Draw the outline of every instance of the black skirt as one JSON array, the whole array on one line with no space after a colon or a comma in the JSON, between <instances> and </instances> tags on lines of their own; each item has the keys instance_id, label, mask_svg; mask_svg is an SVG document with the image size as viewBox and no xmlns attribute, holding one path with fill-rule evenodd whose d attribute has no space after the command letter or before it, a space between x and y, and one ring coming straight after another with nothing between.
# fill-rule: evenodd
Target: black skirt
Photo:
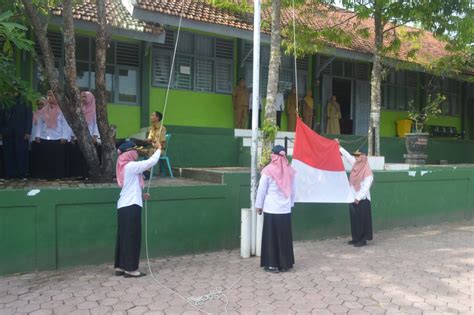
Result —
<instances>
[{"instance_id":1,"label":"black skirt","mask_svg":"<svg viewBox=\"0 0 474 315\"><path fill-rule=\"evenodd\" d=\"M118 209L118 224L116 245L115 258L115 268L119 268L128 271L134 271L138 269L139 263L141 244L141 207L137 205L132 205Z\"/></svg>"},{"instance_id":2,"label":"black skirt","mask_svg":"<svg viewBox=\"0 0 474 315\"><path fill-rule=\"evenodd\" d=\"M291 220L291 213L285 214L276 214L264 213L264 218L261 249L261 267L275 267L281 269L289 269L293 267L295 261L294 260Z\"/></svg>"},{"instance_id":3,"label":"black skirt","mask_svg":"<svg viewBox=\"0 0 474 315\"><path fill-rule=\"evenodd\" d=\"M66 158L66 144L61 144L59 140L49 140L41 139L41 143L36 143L34 149L35 147L34 158L35 160L34 165L35 173L35 177L42 179L60 179L64 178L68 175L66 167L67 163Z\"/></svg>"},{"instance_id":4,"label":"black skirt","mask_svg":"<svg viewBox=\"0 0 474 315\"><path fill-rule=\"evenodd\" d=\"M88 171L87 164L85 160L84 156L79 147L78 143L67 143L67 155L68 173L69 177L78 178L83 178L88 177Z\"/></svg>"},{"instance_id":5,"label":"black skirt","mask_svg":"<svg viewBox=\"0 0 474 315\"><path fill-rule=\"evenodd\" d=\"M354 203L350 204L350 218L351 228L352 240L356 242L363 241L372 240L373 238L372 222L371 209L371 202L367 199L362 200L357 204Z\"/></svg>"}]
</instances>

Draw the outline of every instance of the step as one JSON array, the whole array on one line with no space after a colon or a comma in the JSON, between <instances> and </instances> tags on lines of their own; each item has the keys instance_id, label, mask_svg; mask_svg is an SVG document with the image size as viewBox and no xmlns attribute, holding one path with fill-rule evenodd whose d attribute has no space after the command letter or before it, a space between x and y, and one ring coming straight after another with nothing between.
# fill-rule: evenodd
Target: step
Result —
<instances>
[{"instance_id":1,"label":"step","mask_svg":"<svg viewBox=\"0 0 474 315\"><path fill-rule=\"evenodd\" d=\"M241 144L245 147L251 147L252 141L252 139L250 138L243 138L243 143ZM285 142L284 139L276 139L275 141L275 145L280 145L285 146ZM288 148L292 148L293 146L293 141L287 141L287 146ZM260 139L258 143L260 147L262 143Z\"/></svg>"},{"instance_id":2,"label":"step","mask_svg":"<svg viewBox=\"0 0 474 315\"><path fill-rule=\"evenodd\" d=\"M251 138L252 136L252 130L246 129L234 129L234 135L235 137L246 138ZM289 132L279 131L276 136L276 139L283 139L286 137L290 139L294 139L295 135L295 133L293 132ZM258 132L258 137L261 138L262 136L261 131Z\"/></svg>"}]
</instances>

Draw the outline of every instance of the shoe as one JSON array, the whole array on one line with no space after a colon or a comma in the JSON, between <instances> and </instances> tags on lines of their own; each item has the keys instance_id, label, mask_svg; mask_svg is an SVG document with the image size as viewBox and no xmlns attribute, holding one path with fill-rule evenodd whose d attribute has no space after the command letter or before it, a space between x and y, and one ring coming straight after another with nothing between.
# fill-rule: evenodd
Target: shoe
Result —
<instances>
[{"instance_id":1,"label":"shoe","mask_svg":"<svg viewBox=\"0 0 474 315\"><path fill-rule=\"evenodd\" d=\"M116 269L115 274L115 276L122 276L126 273L123 271L117 271Z\"/></svg>"},{"instance_id":2,"label":"shoe","mask_svg":"<svg viewBox=\"0 0 474 315\"><path fill-rule=\"evenodd\" d=\"M279 268L279 271L282 272L286 272L290 269L286 268Z\"/></svg>"},{"instance_id":3,"label":"shoe","mask_svg":"<svg viewBox=\"0 0 474 315\"><path fill-rule=\"evenodd\" d=\"M357 243L356 241L352 240L348 241L349 246L350 245L353 245Z\"/></svg>"},{"instance_id":4,"label":"shoe","mask_svg":"<svg viewBox=\"0 0 474 315\"><path fill-rule=\"evenodd\" d=\"M359 247L366 246L367 244L365 240L357 242L354 244L354 247Z\"/></svg>"},{"instance_id":5,"label":"shoe","mask_svg":"<svg viewBox=\"0 0 474 315\"><path fill-rule=\"evenodd\" d=\"M124 277L127 278L137 278L146 276L146 274L141 272L140 271L138 275L134 275L126 272L124 272Z\"/></svg>"},{"instance_id":6,"label":"shoe","mask_svg":"<svg viewBox=\"0 0 474 315\"><path fill-rule=\"evenodd\" d=\"M274 267L265 267L265 271L276 274L280 272L278 268Z\"/></svg>"}]
</instances>

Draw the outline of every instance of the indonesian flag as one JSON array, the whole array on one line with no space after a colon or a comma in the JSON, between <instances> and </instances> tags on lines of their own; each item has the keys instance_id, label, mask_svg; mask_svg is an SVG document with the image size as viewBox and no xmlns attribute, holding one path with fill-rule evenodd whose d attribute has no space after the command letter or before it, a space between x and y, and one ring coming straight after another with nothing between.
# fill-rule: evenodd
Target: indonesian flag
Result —
<instances>
[{"instance_id":1,"label":"indonesian flag","mask_svg":"<svg viewBox=\"0 0 474 315\"><path fill-rule=\"evenodd\" d=\"M296 202L325 203L350 203L354 201L354 197L351 189L348 180L339 150L339 145L333 140L322 137L308 127L298 118L297 120L292 162L292 166L296 171L295 179L296 193Z\"/></svg>"}]
</instances>

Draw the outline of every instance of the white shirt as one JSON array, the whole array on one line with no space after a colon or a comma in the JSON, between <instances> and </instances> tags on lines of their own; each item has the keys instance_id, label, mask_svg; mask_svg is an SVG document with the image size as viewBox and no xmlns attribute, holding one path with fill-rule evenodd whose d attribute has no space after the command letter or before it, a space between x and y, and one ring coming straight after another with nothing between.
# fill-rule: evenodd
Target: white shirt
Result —
<instances>
[{"instance_id":1,"label":"white shirt","mask_svg":"<svg viewBox=\"0 0 474 315\"><path fill-rule=\"evenodd\" d=\"M97 136L95 137L99 137L99 135L97 123L95 116L93 120L91 123L88 123L88 128L90 133L92 137ZM72 129L66 121L66 126L67 132L66 130L67 138L65 138L69 141L70 141L76 138Z\"/></svg>"},{"instance_id":2,"label":"white shirt","mask_svg":"<svg viewBox=\"0 0 474 315\"><path fill-rule=\"evenodd\" d=\"M59 113L57 119L57 125L56 129L49 128L44 121L43 117L39 117L38 120L35 132L35 138L38 138L46 140L53 140L68 139L68 131L67 124L64 117L62 113Z\"/></svg>"},{"instance_id":3,"label":"white shirt","mask_svg":"<svg viewBox=\"0 0 474 315\"><path fill-rule=\"evenodd\" d=\"M280 189L275 181L270 177L266 175L261 175L257 192L256 203L256 208L261 208L264 212L274 214L284 214L291 213L291 209L294 205L295 195L295 182L293 178L291 195L288 197L285 196Z\"/></svg>"},{"instance_id":4,"label":"white shirt","mask_svg":"<svg viewBox=\"0 0 474 315\"><path fill-rule=\"evenodd\" d=\"M276 111L283 111L285 107L284 97L282 93L278 92L276 96L275 105Z\"/></svg>"},{"instance_id":5,"label":"white shirt","mask_svg":"<svg viewBox=\"0 0 474 315\"><path fill-rule=\"evenodd\" d=\"M145 170L147 170L154 166L158 161L160 156L161 150L157 150L148 160L130 162L125 166L124 175L124 180L123 185L117 205L118 209L132 205L137 205L141 207L143 206L142 195L142 188L140 185L140 178Z\"/></svg>"},{"instance_id":6,"label":"white shirt","mask_svg":"<svg viewBox=\"0 0 474 315\"><path fill-rule=\"evenodd\" d=\"M252 93L250 93L249 98L249 110L250 112L253 108L252 107L252 102L253 98ZM259 95L259 109L262 109L262 105L261 98Z\"/></svg>"},{"instance_id":7,"label":"white shirt","mask_svg":"<svg viewBox=\"0 0 474 315\"><path fill-rule=\"evenodd\" d=\"M351 184L351 189L353 193L355 199L360 201L366 199L371 200L370 189L371 185L373 181L373 176L368 176L361 182L359 191L356 192L353 186ZM343 156L346 160L351 166L351 167L355 164L356 160L354 156L353 156L343 148L341 147L340 146L340 151Z\"/></svg>"}]
</instances>

